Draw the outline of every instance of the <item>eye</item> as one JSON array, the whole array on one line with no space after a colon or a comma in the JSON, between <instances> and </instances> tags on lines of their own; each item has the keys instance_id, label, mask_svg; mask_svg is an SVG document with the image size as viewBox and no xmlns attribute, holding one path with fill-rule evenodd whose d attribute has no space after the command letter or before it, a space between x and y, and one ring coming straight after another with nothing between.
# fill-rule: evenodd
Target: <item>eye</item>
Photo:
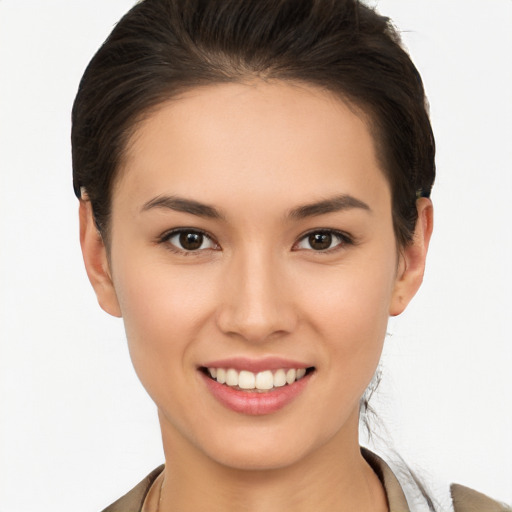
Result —
<instances>
[{"instance_id":1,"label":"eye","mask_svg":"<svg viewBox=\"0 0 512 512\"><path fill-rule=\"evenodd\" d=\"M340 232L328 230L319 230L308 233L299 240L295 247L296 249L301 250L327 251L343 245L351 244L351 240L348 236Z\"/></svg>"},{"instance_id":2,"label":"eye","mask_svg":"<svg viewBox=\"0 0 512 512\"><path fill-rule=\"evenodd\" d=\"M171 245L173 250L176 250L182 252L195 252L210 249L218 249L218 245L206 234L200 231L189 229L183 229L179 230L175 230L163 236L161 242L165 242Z\"/></svg>"}]
</instances>

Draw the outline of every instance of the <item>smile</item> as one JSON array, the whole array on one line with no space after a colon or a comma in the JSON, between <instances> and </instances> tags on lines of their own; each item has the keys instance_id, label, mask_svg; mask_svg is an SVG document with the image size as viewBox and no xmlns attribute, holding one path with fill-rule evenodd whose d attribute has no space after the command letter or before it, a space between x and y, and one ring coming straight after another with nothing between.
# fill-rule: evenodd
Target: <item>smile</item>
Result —
<instances>
[{"instance_id":1,"label":"smile","mask_svg":"<svg viewBox=\"0 0 512 512\"><path fill-rule=\"evenodd\" d=\"M313 368L288 368L290 369L281 368L274 370L265 370L256 373L248 370L244 370L238 371L232 368L227 369L221 368L209 367L206 372L212 379L219 383L238 390L258 392L264 392L290 385L304 377L308 372L313 370Z\"/></svg>"},{"instance_id":2,"label":"smile","mask_svg":"<svg viewBox=\"0 0 512 512\"><path fill-rule=\"evenodd\" d=\"M206 388L214 399L224 407L238 413L250 415L264 415L276 413L298 399L310 386L310 382L315 380L316 367L299 360L293 360L277 356L270 356L262 358L233 357L205 362L198 369Z\"/></svg>"}]
</instances>

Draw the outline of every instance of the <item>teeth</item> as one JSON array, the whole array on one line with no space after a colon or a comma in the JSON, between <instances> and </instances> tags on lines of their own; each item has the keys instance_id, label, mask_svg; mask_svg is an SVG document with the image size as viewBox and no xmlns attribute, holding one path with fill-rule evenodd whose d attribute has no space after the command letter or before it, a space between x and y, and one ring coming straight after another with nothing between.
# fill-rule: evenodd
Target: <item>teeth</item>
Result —
<instances>
[{"instance_id":1,"label":"teeth","mask_svg":"<svg viewBox=\"0 0 512 512\"><path fill-rule=\"evenodd\" d=\"M291 384L297 380L302 379L306 373L306 368L292 369L277 369L274 373L270 370L263 371L256 374L247 370L243 370L239 372L234 369L214 368L208 368L208 372L212 378L221 384L225 384L231 387L237 387L243 390L255 390L265 391Z\"/></svg>"},{"instance_id":2,"label":"teeth","mask_svg":"<svg viewBox=\"0 0 512 512\"><path fill-rule=\"evenodd\" d=\"M226 384L229 386L238 386L238 382L239 380L237 371L233 369L228 369L226 373Z\"/></svg>"},{"instance_id":3,"label":"teeth","mask_svg":"<svg viewBox=\"0 0 512 512\"><path fill-rule=\"evenodd\" d=\"M226 370L221 368L220 368L216 370L216 377L214 377L211 371L209 372L211 373L213 378L217 378L216 379L218 383L224 384L226 381Z\"/></svg>"},{"instance_id":4,"label":"teeth","mask_svg":"<svg viewBox=\"0 0 512 512\"><path fill-rule=\"evenodd\" d=\"M274 388L274 381L272 372L269 370L260 372L256 375L256 388L260 390L268 390Z\"/></svg>"},{"instance_id":5,"label":"teeth","mask_svg":"<svg viewBox=\"0 0 512 512\"><path fill-rule=\"evenodd\" d=\"M286 374L286 382L289 384L293 383L296 379L296 370L294 369L289 369Z\"/></svg>"},{"instance_id":6,"label":"teeth","mask_svg":"<svg viewBox=\"0 0 512 512\"><path fill-rule=\"evenodd\" d=\"M282 369L278 369L274 375L274 387L281 387L285 385L286 385L286 374L284 370Z\"/></svg>"},{"instance_id":7,"label":"teeth","mask_svg":"<svg viewBox=\"0 0 512 512\"><path fill-rule=\"evenodd\" d=\"M246 371L241 371L239 375L239 382L238 384L241 389L254 389L255 387L255 376L252 372ZM234 370L229 370L232 371L236 371Z\"/></svg>"}]
</instances>

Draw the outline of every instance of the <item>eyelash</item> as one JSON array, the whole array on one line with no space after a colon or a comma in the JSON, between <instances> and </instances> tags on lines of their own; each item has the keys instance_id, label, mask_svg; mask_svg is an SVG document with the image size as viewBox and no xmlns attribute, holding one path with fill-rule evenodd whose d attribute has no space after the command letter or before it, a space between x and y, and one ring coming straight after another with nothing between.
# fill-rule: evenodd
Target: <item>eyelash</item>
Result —
<instances>
[{"instance_id":1,"label":"eyelash","mask_svg":"<svg viewBox=\"0 0 512 512\"><path fill-rule=\"evenodd\" d=\"M220 247L213 237L204 231L192 228L178 228L165 233L157 239L157 243L166 245L169 250L178 254L185 255L197 255L206 250L219 250ZM341 231L326 228L324 229L315 229L302 234L292 248L293 251L307 250L315 253L324 254L334 252L348 245L355 245L354 239L349 235ZM336 237L339 241L334 247L329 247L325 249L316 250L312 248L301 248L297 246L312 235L328 235L332 237ZM201 241L201 247L207 239L214 247L200 248L188 250L180 247L169 241L173 238L182 235L199 235L203 237Z\"/></svg>"},{"instance_id":2,"label":"eyelash","mask_svg":"<svg viewBox=\"0 0 512 512\"><path fill-rule=\"evenodd\" d=\"M324 254L329 254L336 251L341 249L349 245L355 245L355 240L351 236L344 232L332 229L326 228L321 228L312 230L300 236L298 240L294 245L294 250L307 250L311 251L315 253ZM330 235L331 237L335 237L340 241L334 247L330 247L326 249L321 250L317 250L304 248L299 248L295 249L300 243L313 235Z\"/></svg>"},{"instance_id":3,"label":"eyelash","mask_svg":"<svg viewBox=\"0 0 512 512\"><path fill-rule=\"evenodd\" d=\"M163 234L157 241L160 244L165 244L168 250L178 254L187 256L192 255L198 255L207 250L218 250L220 247L213 237L204 231L192 228L180 228L169 231ZM171 242L171 239L177 236L181 236L182 235L199 235L204 238L201 241L201 246L205 241L209 241L215 247L210 247L202 249L200 247L193 250L188 250L184 248L181 248Z\"/></svg>"}]
</instances>

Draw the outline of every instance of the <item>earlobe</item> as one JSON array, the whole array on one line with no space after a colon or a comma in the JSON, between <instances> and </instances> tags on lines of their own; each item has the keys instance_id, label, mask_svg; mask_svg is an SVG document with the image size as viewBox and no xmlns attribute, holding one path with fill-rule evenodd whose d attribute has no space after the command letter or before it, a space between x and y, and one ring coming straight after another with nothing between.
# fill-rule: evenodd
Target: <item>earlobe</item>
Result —
<instances>
[{"instance_id":1,"label":"earlobe","mask_svg":"<svg viewBox=\"0 0 512 512\"><path fill-rule=\"evenodd\" d=\"M113 283L107 256L107 251L102 238L95 224L90 201L81 198L79 208L80 232L80 240L82 252L87 274L102 309L113 316L121 317L121 311Z\"/></svg>"},{"instance_id":2,"label":"earlobe","mask_svg":"<svg viewBox=\"0 0 512 512\"><path fill-rule=\"evenodd\" d=\"M418 218L417 219L413 241L401 250L400 262L392 297L389 312L390 316L396 316L402 313L421 285L423 278L427 253L430 240L433 228L433 208L431 200L427 198L421 198L417 200Z\"/></svg>"}]
</instances>

